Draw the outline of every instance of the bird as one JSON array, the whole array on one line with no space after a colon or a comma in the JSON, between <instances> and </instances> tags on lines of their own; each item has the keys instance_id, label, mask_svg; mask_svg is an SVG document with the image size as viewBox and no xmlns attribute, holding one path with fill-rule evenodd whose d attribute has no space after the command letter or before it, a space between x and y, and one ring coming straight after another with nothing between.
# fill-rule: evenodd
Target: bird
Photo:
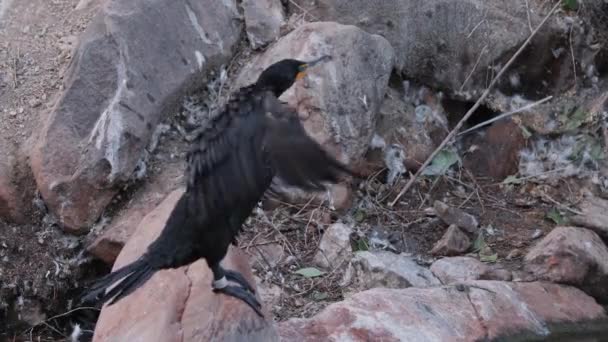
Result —
<instances>
[{"instance_id":1,"label":"bird","mask_svg":"<svg viewBox=\"0 0 608 342\"><path fill-rule=\"evenodd\" d=\"M180 267L204 258L213 274L212 291L240 299L262 317L261 305L256 298L254 289L240 272L223 268L221 264L231 244L236 245L244 224L267 191L271 191L273 179L278 178L285 184L307 191L323 191L328 183L338 183L343 175L358 176L352 170L332 156L307 134L298 117L297 112L278 98L314 66L332 59L328 54L308 62L289 58L278 61L263 70L255 82L237 90L219 114L210 119L206 126L198 132L186 154L187 165L185 170L186 186L158 237L137 260L93 281L81 297L80 303L100 302L112 305L133 292L160 270Z\"/></svg>"}]
</instances>

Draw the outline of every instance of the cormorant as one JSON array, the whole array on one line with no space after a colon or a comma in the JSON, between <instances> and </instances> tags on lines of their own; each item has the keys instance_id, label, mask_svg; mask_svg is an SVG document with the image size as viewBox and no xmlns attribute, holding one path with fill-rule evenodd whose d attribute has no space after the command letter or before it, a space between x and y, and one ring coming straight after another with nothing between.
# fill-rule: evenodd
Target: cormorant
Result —
<instances>
[{"instance_id":1,"label":"cormorant","mask_svg":"<svg viewBox=\"0 0 608 342\"><path fill-rule=\"evenodd\" d=\"M326 182L337 183L341 174L355 175L348 168L325 152L320 145L307 135L296 113L278 100L279 96L304 75L308 68L331 57L324 56L311 62L305 62L293 59L284 59L272 65L263 71L255 83L238 90L220 114L211 119L207 126L197 135L187 155L187 189L178 201L159 236L139 259L97 280L82 298L81 302L100 300L112 304L131 293L145 282L159 269L176 268L204 258L212 271L214 278L212 285L214 291L241 299L262 316L260 303L255 298L253 288L240 273L222 268L220 263L225 256L230 244L234 244L243 224L269 188L273 177L280 177L286 184L306 190L323 190ZM107 288L121 279L123 280L107 292ZM235 282L241 286L228 285L228 281Z\"/></svg>"}]
</instances>

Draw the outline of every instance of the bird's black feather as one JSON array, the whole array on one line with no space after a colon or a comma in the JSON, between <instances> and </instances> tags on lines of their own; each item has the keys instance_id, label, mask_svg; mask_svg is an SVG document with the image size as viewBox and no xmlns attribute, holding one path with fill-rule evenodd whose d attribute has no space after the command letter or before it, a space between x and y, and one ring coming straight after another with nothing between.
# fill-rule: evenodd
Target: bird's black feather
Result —
<instances>
[{"instance_id":1,"label":"bird's black feather","mask_svg":"<svg viewBox=\"0 0 608 342\"><path fill-rule=\"evenodd\" d=\"M112 298L111 304L131 293L149 279L156 270L179 267L193 262L204 257L212 269L224 258L230 243L234 243L245 221L268 189L275 175L287 184L307 190L322 190L325 182L337 182L341 173L351 173L347 168L324 151L319 144L307 135L295 112L279 101L278 96L294 82L303 62L287 60L268 69L255 84L239 89L220 114L212 119L194 140L187 154L186 189L176 204L159 236L138 260L98 280L90 289L85 299L100 298L104 302ZM120 280L115 287L107 291L110 286Z\"/></svg>"}]
</instances>

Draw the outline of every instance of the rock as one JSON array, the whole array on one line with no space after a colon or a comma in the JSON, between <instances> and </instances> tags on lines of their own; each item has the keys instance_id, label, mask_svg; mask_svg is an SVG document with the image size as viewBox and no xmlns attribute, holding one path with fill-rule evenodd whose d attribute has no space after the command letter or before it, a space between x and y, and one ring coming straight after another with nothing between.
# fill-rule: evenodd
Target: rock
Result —
<instances>
[{"instance_id":1,"label":"rock","mask_svg":"<svg viewBox=\"0 0 608 342\"><path fill-rule=\"evenodd\" d=\"M7 140L0 136L0 219L6 220L15 223L26 223L32 216L29 211L32 209L32 201L34 197L35 188L33 180L27 166L27 162L23 156L23 149L17 149Z\"/></svg>"},{"instance_id":2,"label":"rock","mask_svg":"<svg viewBox=\"0 0 608 342\"><path fill-rule=\"evenodd\" d=\"M384 251L371 252L367 251L357 251L352 261L353 272L352 276L357 288L363 290L377 287L394 288L419 287L426 287L441 284L439 280L426 268L419 265L410 257L400 254Z\"/></svg>"},{"instance_id":3,"label":"rock","mask_svg":"<svg viewBox=\"0 0 608 342\"><path fill-rule=\"evenodd\" d=\"M492 340L525 331L536 337L543 337L550 331L549 324L554 323L581 322L589 320L606 318L606 313L594 300L576 288L552 284L534 283L514 283L490 281L475 281L466 283L463 287L449 286L445 287L397 289L377 288L358 293L343 301L331 304L314 317L306 319L293 318L279 324L279 332L282 341L432 341L471 341Z\"/></svg>"},{"instance_id":4,"label":"rock","mask_svg":"<svg viewBox=\"0 0 608 342\"><path fill-rule=\"evenodd\" d=\"M447 120L442 106L433 98L427 100L424 105L416 107L411 103L404 101L408 94L389 87L380 109L376 132L385 140L385 145L398 144L405 153L404 166L414 173L430 155L447 134ZM370 159L381 159L381 156L370 156ZM427 110L420 110L421 106Z\"/></svg>"},{"instance_id":5,"label":"rock","mask_svg":"<svg viewBox=\"0 0 608 342\"><path fill-rule=\"evenodd\" d=\"M310 60L325 55L331 55L333 59L311 69L304 80L298 82L281 96L281 100L286 102L298 111L306 131L336 157L347 164L355 163L363 157L373 136L377 113L388 85L388 80L393 66L394 52L387 40L379 36L369 34L355 26L343 25L331 22L316 22L302 25L283 37L263 54L254 59L242 70L237 79L236 86L242 86L254 82L263 69L271 64L284 58L294 58L302 60Z\"/></svg>"},{"instance_id":6,"label":"rock","mask_svg":"<svg viewBox=\"0 0 608 342\"><path fill-rule=\"evenodd\" d=\"M112 220L106 228L98 235L91 237L94 239L87 247L87 251L96 257L108 264L112 265L125 244L134 233L142 219L149 213L172 191L176 189L179 185L177 181L183 172L170 164L164 167L160 174L147 182L133 194L129 201L112 217Z\"/></svg>"},{"instance_id":7,"label":"rock","mask_svg":"<svg viewBox=\"0 0 608 342\"><path fill-rule=\"evenodd\" d=\"M391 43L396 53L396 67L410 79L414 79L435 88L469 91L485 90L486 74L490 70L497 72L496 65L503 65L530 35L525 6L515 6L500 0L420 0L416 1L402 0L387 0L380 4L364 0L294 0L298 7L302 7L309 15L323 21L334 21L344 24L356 25L370 33L382 35ZM529 52L530 58L525 58L520 71L516 62L510 70L518 74L521 83L528 88L544 88L539 84L549 72L547 64L567 62L565 55L556 60L551 53L551 48L561 44L557 38L551 38L550 34L560 35L564 33L553 27L549 21L535 38ZM542 19L534 10L529 13L531 22L539 23ZM508 77L498 85L511 92ZM530 65L535 66L527 71L533 75L526 73L524 67Z\"/></svg>"},{"instance_id":8,"label":"rock","mask_svg":"<svg viewBox=\"0 0 608 342\"><path fill-rule=\"evenodd\" d=\"M451 256L461 254L467 251L471 245L471 242L467 235L460 230L456 225L451 224L441 239L436 243L430 253L436 255Z\"/></svg>"},{"instance_id":9,"label":"rock","mask_svg":"<svg viewBox=\"0 0 608 342\"><path fill-rule=\"evenodd\" d=\"M220 340L278 341L275 328L267 310L262 308L266 319L261 318L246 304L234 298L211 292L212 274L204 260L199 260L188 266L159 271L141 287L114 305L104 307L101 312L96 327L93 341L173 341ZM173 192L153 211L143 219L134 235L129 240L119 255L113 268L115 270L140 256L151 242L159 235L170 213L184 189L180 189ZM255 287L253 276L244 253L231 245L227 256L223 263L225 267L237 270Z\"/></svg>"},{"instance_id":10,"label":"rock","mask_svg":"<svg viewBox=\"0 0 608 342\"><path fill-rule=\"evenodd\" d=\"M439 218L445 223L449 225L455 225L463 229L469 233L473 234L477 232L479 225L477 219L473 216L457 208L452 207L440 201L434 201L434 208Z\"/></svg>"},{"instance_id":11,"label":"rock","mask_svg":"<svg viewBox=\"0 0 608 342\"><path fill-rule=\"evenodd\" d=\"M575 215L569 218L573 225L583 226L592 230L602 237L603 239L608 240L608 200L597 197L590 193L588 193L579 205L579 209L584 215Z\"/></svg>"},{"instance_id":12,"label":"rock","mask_svg":"<svg viewBox=\"0 0 608 342\"><path fill-rule=\"evenodd\" d=\"M64 79L63 90L41 127L31 154L31 165L41 194L49 208L58 218L63 228L71 232L81 232L94 223L118 189L118 185L130 179L158 123L165 114L178 105L181 95L200 85L211 70L228 63L240 39L241 26L238 20L238 13L235 0L190 2L182 1L168 1L120 0L106 3L81 36Z\"/></svg>"},{"instance_id":13,"label":"rock","mask_svg":"<svg viewBox=\"0 0 608 342\"><path fill-rule=\"evenodd\" d=\"M285 22L285 14L280 0L244 0L241 5L244 11L245 22L248 39L252 48L256 49L270 43L279 37L281 27Z\"/></svg>"},{"instance_id":14,"label":"rock","mask_svg":"<svg viewBox=\"0 0 608 342\"><path fill-rule=\"evenodd\" d=\"M506 257L506 260L511 260L520 258L523 256L523 252L519 249L514 249L510 251Z\"/></svg>"},{"instance_id":15,"label":"rock","mask_svg":"<svg viewBox=\"0 0 608 342\"><path fill-rule=\"evenodd\" d=\"M511 281L513 278L513 273L510 271L506 269L499 267L493 266L495 267L489 267L486 271L482 273L479 277L480 280L488 280L507 281Z\"/></svg>"},{"instance_id":16,"label":"rock","mask_svg":"<svg viewBox=\"0 0 608 342\"><path fill-rule=\"evenodd\" d=\"M319 245L319 248L313 259L314 264L323 268L334 268L340 266L342 263L350 258L352 254L352 248L350 242L350 236L352 232L352 228L342 223L335 223L330 226L327 229L324 233Z\"/></svg>"},{"instance_id":17,"label":"rock","mask_svg":"<svg viewBox=\"0 0 608 342\"><path fill-rule=\"evenodd\" d=\"M257 291L262 301L269 307L273 307L279 305L283 294L282 288L270 282L263 282L260 278L256 276L255 279L256 279Z\"/></svg>"},{"instance_id":18,"label":"rock","mask_svg":"<svg viewBox=\"0 0 608 342\"><path fill-rule=\"evenodd\" d=\"M488 271L489 267L477 259L470 257L459 256L455 257L450 257L439 259L432 264L430 268L431 272L444 284L448 284L480 279L483 274Z\"/></svg>"},{"instance_id":19,"label":"rock","mask_svg":"<svg viewBox=\"0 0 608 342\"><path fill-rule=\"evenodd\" d=\"M518 125L511 120L497 122L488 127L482 136L475 136L469 144L477 146L477 148L474 152L465 154L463 161L464 166L475 174L481 176L488 176L492 178L496 181L501 181L510 175L516 174L519 169L519 151L526 146L526 139L522 130Z\"/></svg>"},{"instance_id":20,"label":"rock","mask_svg":"<svg viewBox=\"0 0 608 342\"><path fill-rule=\"evenodd\" d=\"M599 302L608 303L608 263L608 249L597 234L590 230L584 228L570 227L556 227L532 248L524 258L526 270L535 275L537 279L578 286L586 292L595 297Z\"/></svg>"}]
</instances>

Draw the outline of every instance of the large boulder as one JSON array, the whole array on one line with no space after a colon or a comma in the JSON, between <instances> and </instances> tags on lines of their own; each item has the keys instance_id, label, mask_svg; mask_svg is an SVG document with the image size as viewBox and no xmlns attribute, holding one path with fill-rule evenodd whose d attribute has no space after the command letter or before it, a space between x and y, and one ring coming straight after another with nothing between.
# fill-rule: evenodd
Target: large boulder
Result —
<instances>
[{"instance_id":1,"label":"large boulder","mask_svg":"<svg viewBox=\"0 0 608 342\"><path fill-rule=\"evenodd\" d=\"M606 319L606 312L592 298L576 288L565 286L535 282L531 283L516 283L492 281L473 281L457 286L397 289L377 288L358 293L344 301L332 304L314 317L307 319L293 319L280 323L279 332L283 341L421 341L467 341L490 340L517 333L525 332L533 336L542 337L551 332L550 323L578 322L596 319Z\"/></svg>"},{"instance_id":2,"label":"large boulder","mask_svg":"<svg viewBox=\"0 0 608 342\"><path fill-rule=\"evenodd\" d=\"M237 85L242 86L254 82L262 71L271 64L285 58L293 58L306 61L325 55L331 55L334 59L313 68L308 72L305 80L297 83L282 95L281 99L297 110L307 132L339 159L349 164L358 161L366 151L374 133L377 113L382 102L394 61L394 51L387 40L377 35L369 34L354 26L328 22L317 22L302 25L282 38L264 53L251 61L238 76Z\"/></svg>"},{"instance_id":3,"label":"large boulder","mask_svg":"<svg viewBox=\"0 0 608 342\"><path fill-rule=\"evenodd\" d=\"M240 38L241 29L235 0L217 1L119 0L107 2L82 35L64 79L64 89L38 133L37 143L31 154L31 165L40 191L49 208L57 215L62 226L72 232L81 231L95 222L116 192L119 184L130 178L158 122L175 106L183 93L201 84L208 72L229 61Z\"/></svg>"},{"instance_id":4,"label":"large boulder","mask_svg":"<svg viewBox=\"0 0 608 342\"><path fill-rule=\"evenodd\" d=\"M183 341L232 340L263 341L277 341L278 339L271 317L264 306L262 311L267 319L260 318L248 305L237 299L220 294L213 293L211 289L212 273L203 259L179 268L159 271L141 287L114 305L104 307L101 312L95 330L94 341ZM136 232L123 248L114 265L114 270L134 260L142 254L150 243L159 235L170 213L184 190L180 189L173 192L153 211L143 219ZM256 288L252 273L246 257L240 250L231 247L227 256L223 263L225 267L241 272L248 281Z\"/></svg>"},{"instance_id":5,"label":"large boulder","mask_svg":"<svg viewBox=\"0 0 608 342\"><path fill-rule=\"evenodd\" d=\"M525 269L539 279L549 281L574 285L579 287L603 303L608 303L608 248L597 234L588 229L575 227L557 227L534 246L525 257Z\"/></svg>"}]
</instances>

